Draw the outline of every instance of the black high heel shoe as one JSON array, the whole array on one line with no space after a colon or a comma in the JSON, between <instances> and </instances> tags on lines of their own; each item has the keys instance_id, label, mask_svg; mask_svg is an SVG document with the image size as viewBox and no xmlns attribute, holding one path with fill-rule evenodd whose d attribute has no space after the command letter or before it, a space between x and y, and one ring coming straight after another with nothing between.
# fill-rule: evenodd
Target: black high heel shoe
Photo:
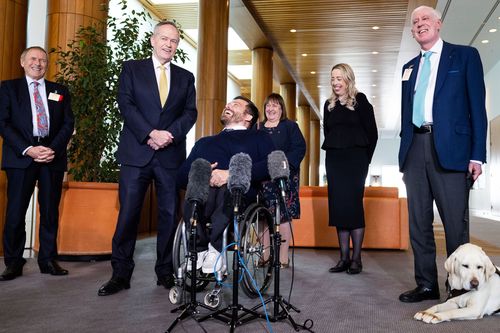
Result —
<instances>
[{"instance_id":1,"label":"black high heel shoe","mask_svg":"<svg viewBox=\"0 0 500 333\"><path fill-rule=\"evenodd\" d=\"M353 274L357 274L361 273L362 269L362 265L361 261L352 261L350 264L350 265L347 270L347 273L353 275Z\"/></svg>"},{"instance_id":2,"label":"black high heel shoe","mask_svg":"<svg viewBox=\"0 0 500 333\"><path fill-rule=\"evenodd\" d=\"M335 266L329 269L329 272L332 273L344 272L344 271L348 270L348 269L350 265L350 261L342 260L340 260Z\"/></svg>"}]
</instances>

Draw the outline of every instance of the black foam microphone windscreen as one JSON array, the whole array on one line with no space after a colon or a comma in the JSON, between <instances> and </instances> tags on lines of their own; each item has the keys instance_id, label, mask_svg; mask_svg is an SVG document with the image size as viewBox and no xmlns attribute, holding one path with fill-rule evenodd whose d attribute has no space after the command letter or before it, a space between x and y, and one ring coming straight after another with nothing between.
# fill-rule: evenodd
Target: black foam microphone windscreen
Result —
<instances>
[{"instance_id":1,"label":"black foam microphone windscreen","mask_svg":"<svg viewBox=\"0 0 500 333\"><path fill-rule=\"evenodd\" d=\"M211 174L212 171L210 162L202 158L198 158L192 162L190 171L188 177L188 182L186 191L185 200L189 202L195 202L203 204L207 201L208 197Z\"/></svg>"},{"instance_id":2,"label":"black foam microphone windscreen","mask_svg":"<svg viewBox=\"0 0 500 333\"><path fill-rule=\"evenodd\" d=\"M227 186L232 195L239 191L241 195L247 193L250 187L251 179L252 159L248 154L244 153L239 153L232 156L230 160L229 167L229 176Z\"/></svg>"},{"instance_id":3,"label":"black foam microphone windscreen","mask_svg":"<svg viewBox=\"0 0 500 333\"><path fill-rule=\"evenodd\" d=\"M283 179L281 178L287 179L289 178L290 172L288 161L284 152L280 150L272 151L268 156L268 168L269 174L272 180Z\"/></svg>"}]
</instances>

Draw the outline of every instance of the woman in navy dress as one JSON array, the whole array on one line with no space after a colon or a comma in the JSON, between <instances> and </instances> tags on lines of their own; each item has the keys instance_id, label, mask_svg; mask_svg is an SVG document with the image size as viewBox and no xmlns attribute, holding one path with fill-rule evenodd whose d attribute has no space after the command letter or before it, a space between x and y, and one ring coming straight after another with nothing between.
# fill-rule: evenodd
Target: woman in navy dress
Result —
<instances>
[{"instance_id":1,"label":"woman in navy dress","mask_svg":"<svg viewBox=\"0 0 500 333\"><path fill-rule=\"evenodd\" d=\"M363 203L364 187L369 165L373 155L378 137L373 108L363 93L358 92L355 86L355 78L352 68L346 64L337 64L332 68L331 77L332 95L324 104L324 141L322 147L326 152L326 171L328 186L329 226L336 226L340 249L340 261L328 271L333 273L346 271L350 274L359 274L362 270L361 251L365 228ZM353 249L352 258L350 255L350 240L352 240Z\"/></svg>"},{"instance_id":2,"label":"woman in navy dress","mask_svg":"<svg viewBox=\"0 0 500 333\"><path fill-rule=\"evenodd\" d=\"M299 186L300 164L305 155L306 149L306 142L296 122L287 118L285 103L281 95L273 93L268 96L264 102L264 121L258 124L258 129L267 132L271 137L276 149L284 152L289 163L290 173L288 185L289 190L286 205L286 213L282 208L281 213L281 219L280 232L282 236L282 243L280 249L280 261L282 268L287 268L289 264L288 259L288 251L291 240L291 220L300 218ZM274 183L272 181L263 183L263 197L272 214L274 214L274 207L272 201L277 199L276 194L278 190Z\"/></svg>"}]
</instances>

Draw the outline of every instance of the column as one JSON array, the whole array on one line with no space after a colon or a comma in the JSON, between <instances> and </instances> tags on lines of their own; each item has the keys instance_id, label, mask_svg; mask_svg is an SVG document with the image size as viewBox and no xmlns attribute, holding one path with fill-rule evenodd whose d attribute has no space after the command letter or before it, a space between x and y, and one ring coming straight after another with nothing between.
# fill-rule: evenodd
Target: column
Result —
<instances>
[{"instance_id":1,"label":"column","mask_svg":"<svg viewBox=\"0 0 500 333\"><path fill-rule=\"evenodd\" d=\"M310 106L298 106L297 111L297 122L306 142L306 153L304 158L301 164L300 173L300 186L309 186L309 177L310 155Z\"/></svg>"},{"instance_id":2,"label":"column","mask_svg":"<svg viewBox=\"0 0 500 333\"><path fill-rule=\"evenodd\" d=\"M48 0L47 17L47 49L56 48L60 46L64 49L70 40L73 40L77 31L79 30L80 26L86 26L99 21L104 21L107 17L107 10L103 10L108 4L109 0ZM58 70L56 65L57 57L55 54L49 54L49 66L47 72L46 78L53 81ZM105 29L104 24L101 29Z\"/></svg>"},{"instance_id":3,"label":"column","mask_svg":"<svg viewBox=\"0 0 500 333\"><path fill-rule=\"evenodd\" d=\"M287 112L287 117L291 120L297 120L296 111L296 84L292 82L293 83L282 83L280 86L280 93L284 100Z\"/></svg>"},{"instance_id":4,"label":"column","mask_svg":"<svg viewBox=\"0 0 500 333\"><path fill-rule=\"evenodd\" d=\"M310 128L309 151L310 162L309 186L319 186L319 177L320 155L320 121L311 113Z\"/></svg>"},{"instance_id":5,"label":"column","mask_svg":"<svg viewBox=\"0 0 500 333\"><path fill-rule=\"evenodd\" d=\"M268 48L256 48L252 50L252 63L253 71L251 83L251 99L260 111L261 120L264 112L263 107L264 100L267 96L272 93L272 83L273 70L272 57L273 51Z\"/></svg>"},{"instance_id":6,"label":"column","mask_svg":"<svg viewBox=\"0 0 500 333\"><path fill-rule=\"evenodd\" d=\"M227 97L227 57L228 49L227 45L229 21L229 1L225 0L199 0L199 7L198 58L197 71L197 96L198 118L196 125L196 138L212 135L219 132L222 128L220 121L220 115L226 103Z\"/></svg>"}]
</instances>

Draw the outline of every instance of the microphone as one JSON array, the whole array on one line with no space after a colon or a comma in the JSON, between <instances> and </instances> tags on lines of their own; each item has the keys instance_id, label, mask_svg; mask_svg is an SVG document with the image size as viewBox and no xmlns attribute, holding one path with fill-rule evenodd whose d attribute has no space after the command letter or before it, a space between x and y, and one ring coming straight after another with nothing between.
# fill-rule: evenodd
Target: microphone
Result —
<instances>
[{"instance_id":1,"label":"microphone","mask_svg":"<svg viewBox=\"0 0 500 333\"><path fill-rule=\"evenodd\" d=\"M250 187L251 179L252 159L248 154L244 153L239 153L232 156L230 160L229 167L229 174L227 186L229 190L233 197L233 203L236 213L241 201L241 196L246 193L247 193Z\"/></svg>"},{"instance_id":2,"label":"microphone","mask_svg":"<svg viewBox=\"0 0 500 333\"><path fill-rule=\"evenodd\" d=\"M286 181L290 175L290 171L288 161L284 152L280 150L272 151L268 156L268 170L271 178L278 186L281 192L281 196L284 201L286 201Z\"/></svg>"},{"instance_id":3,"label":"microphone","mask_svg":"<svg viewBox=\"0 0 500 333\"><path fill-rule=\"evenodd\" d=\"M211 165L206 159L198 158L192 162L190 170L188 176L188 182L186 191L185 200L193 205L192 218L195 216L198 205L201 205L207 202L209 191L209 186L211 175L212 170Z\"/></svg>"}]
</instances>

